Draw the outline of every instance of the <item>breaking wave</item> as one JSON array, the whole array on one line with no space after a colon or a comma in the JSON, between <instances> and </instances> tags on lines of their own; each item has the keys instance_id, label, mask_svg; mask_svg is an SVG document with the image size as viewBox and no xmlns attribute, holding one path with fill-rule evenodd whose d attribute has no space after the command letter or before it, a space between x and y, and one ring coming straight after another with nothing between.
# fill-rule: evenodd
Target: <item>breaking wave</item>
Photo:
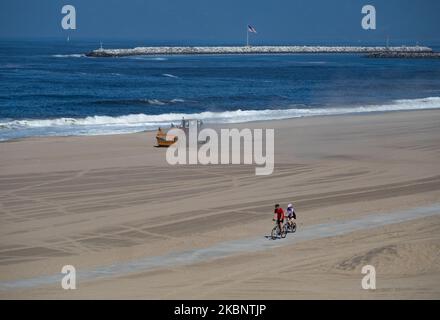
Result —
<instances>
[{"instance_id":1,"label":"breaking wave","mask_svg":"<svg viewBox=\"0 0 440 320\"><path fill-rule=\"evenodd\" d=\"M180 78L178 76L171 74L165 73L163 74L162 75L162 76L172 78Z\"/></svg>"},{"instance_id":2,"label":"breaking wave","mask_svg":"<svg viewBox=\"0 0 440 320\"><path fill-rule=\"evenodd\" d=\"M186 101L184 99L176 98L169 100L150 99L144 98L146 99L123 99L119 100L115 99L103 100L99 100L92 102L93 104L104 105L114 105L116 104L120 106L127 105L152 105L161 106L169 104L173 104L182 103Z\"/></svg>"},{"instance_id":3,"label":"breaking wave","mask_svg":"<svg viewBox=\"0 0 440 320\"><path fill-rule=\"evenodd\" d=\"M159 126L179 122L183 117L200 119L207 123L238 123L254 121L286 119L300 117L333 115L410 110L440 109L440 97L428 97L430 98L397 100L389 104L344 107L312 108L273 109L257 110L242 110L217 112L185 113L169 113L156 115L140 114L133 114L114 117L110 116L93 116L82 118L33 119L25 120L12 120L0 121L0 140L7 140L20 137L43 135L88 135L107 134L128 133L155 129Z\"/></svg>"},{"instance_id":4,"label":"breaking wave","mask_svg":"<svg viewBox=\"0 0 440 320\"><path fill-rule=\"evenodd\" d=\"M56 55L52 55L52 57L59 58L78 58L85 57L85 54L54 54Z\"/></svg>"}]
</instances>

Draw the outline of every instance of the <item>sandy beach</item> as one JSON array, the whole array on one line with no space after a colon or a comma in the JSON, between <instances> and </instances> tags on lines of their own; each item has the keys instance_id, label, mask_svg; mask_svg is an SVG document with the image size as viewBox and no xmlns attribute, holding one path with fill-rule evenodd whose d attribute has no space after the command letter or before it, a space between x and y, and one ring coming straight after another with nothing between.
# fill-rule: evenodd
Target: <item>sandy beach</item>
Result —
<instances>
[{"instance_id":1,"label":"sandy beach","mask_svg":"<svg viewBox=\"0 0 440 320\"><path fill-rule=\"evenodd\" d=\"M440 110L299 118L286 120L246 123L232 126L240 128L275 128L275 170L271 176L256 176L253 165L170 166L165 159L166 149L154 148L154 132L101 136L55 137L31 138L0 143L0 283L12 283L60 274L63 265L74 265L78 271L181 252L213 247L219 243L266 236L272 228L273 205L278 202L285 208L289 202L294 203L298 217L298 232L287 236L294 239L304 228L440 204ZM168 266L83 281L78 277L77 290L63 290L59 282L25 287L9 288L1 287L0 298L51 299L107 298L162 299L315 299L440 299L440 214L403 222L280 246L273 249L243 252L183 265ZM368 264L376 266L377 290L361 289L362 267Z\"/></svg>"}]
</instances>

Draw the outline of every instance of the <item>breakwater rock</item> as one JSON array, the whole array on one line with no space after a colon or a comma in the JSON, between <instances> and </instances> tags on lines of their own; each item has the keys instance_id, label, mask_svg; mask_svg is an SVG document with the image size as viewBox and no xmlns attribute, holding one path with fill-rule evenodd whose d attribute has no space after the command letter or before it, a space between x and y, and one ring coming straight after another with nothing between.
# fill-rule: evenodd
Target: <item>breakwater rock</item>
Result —
<instances>
[{"instance_id":1,"label":"breakwater rock","mask_svg":"<svg viewBox=\"0 0 440 320\"><path fill-rule=\"evenodd\" d=\"M395 52L402 53L428 53L433 51L430 47L412 46L388 47L383 47L341 46L208 46L202 47L198 47L139 47L128 49L97 49L85 54L90 57L118 57L140 55L175 55L184 54L188 55L195 54L281 54L306 53L367 53Z\"/></svg>"}]
</instances>

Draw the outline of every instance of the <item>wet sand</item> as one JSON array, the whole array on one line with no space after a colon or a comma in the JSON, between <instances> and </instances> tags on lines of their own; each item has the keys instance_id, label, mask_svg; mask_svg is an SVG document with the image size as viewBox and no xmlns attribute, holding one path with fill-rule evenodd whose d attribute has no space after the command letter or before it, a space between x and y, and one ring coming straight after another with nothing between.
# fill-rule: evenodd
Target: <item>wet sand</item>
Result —
<instances>
[{"instance_id":1,"label":"wet sand","mask_svg":"<svg viewBox=\"0 0 440 320\"><path fill-rule=\"evenodd\" d=\"M111 136L34 138L0 144L0 214L1 220L0 283L59 274L63 265L71 264L81 271L189 250L208 248L226 241L263 237L272 229L272 205L294 202L299 218L298 236L302 228L438 204L440 197L439 157L440 153L440 111L420 111L362 115L307 118L243 124L239 127L275 128L275 170L271 176L255 176L255 166L169 166L165 160L165 149L154 148L154 133L145 133ZM62 291L60 284L18 289L0 290L0 298L271 298L440 298L439 239L440 217L435 215L322 239L315 239L255 252L242 252L219 259L212 258L187 265L166 266L152 270L136 270L132 273L89 281L78 280L78 290ZM371 263L377 267L377 289L369 292L361 289L361 267Z\"/></svg>"}]
</instances>

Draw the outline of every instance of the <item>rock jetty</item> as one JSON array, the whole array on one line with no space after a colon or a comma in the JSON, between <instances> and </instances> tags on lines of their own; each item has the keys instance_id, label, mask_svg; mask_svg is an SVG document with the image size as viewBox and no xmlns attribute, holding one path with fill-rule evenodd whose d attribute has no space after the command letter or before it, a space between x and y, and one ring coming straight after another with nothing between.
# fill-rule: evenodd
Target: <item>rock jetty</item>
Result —
<instances>
[{"instance_id":1,"label":"rock jetty","mask_svg":"<svg viewBox=\"0 0 440 320\"><path fill-rule=\"evenodd\" d=\"M387 53L391 52L400 53L431 53L432 49L428 47L416 46L384 47L373 46L369 47L353 46L221 46L189 47L139 47L128 49L104 49L102 48L86 53L86 56L93 57L118 57L140 55L177 55L184 54L188 55L201 54L213 54L217 55L222 54L282 54L305 53L362 53L366 54L371 53Z\"/></svg>"},{"instance_id":2,"label":"rock jetty","mask_svg":"<svg viewBox=\"0 0 440 320\"><path fill-rule=\"evenodd\" d=\"M373 52L375 53L370 53L366 56L369 58L392 58L419 59L440 59L440 52Z\"/></svg>"}]
</instances>

